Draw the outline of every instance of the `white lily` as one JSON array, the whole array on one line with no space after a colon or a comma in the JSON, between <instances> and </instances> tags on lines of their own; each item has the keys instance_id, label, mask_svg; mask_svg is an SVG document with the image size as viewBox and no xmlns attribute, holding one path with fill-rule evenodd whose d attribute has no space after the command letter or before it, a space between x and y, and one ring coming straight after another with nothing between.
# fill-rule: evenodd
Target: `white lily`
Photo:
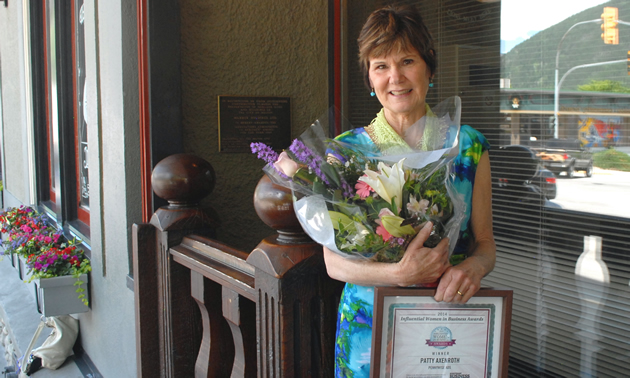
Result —
<instances>
[{"instance_id":1,"label":"white lily","mask_svg":"<svg viewBox=\"0 0 630 378\"><path fill-rule=\"evenodd\" d=\"M399 213L402 205L402 191L405 181L405 174L403 168L403 163L405 159L403 159L389 167L382 162L379 162L377 167L380 172L376 172L368 169L364 170L365 176L360 177L358 180L366 183L382 198L391 204L394 199Z\"/></svg>"}]
</instances>

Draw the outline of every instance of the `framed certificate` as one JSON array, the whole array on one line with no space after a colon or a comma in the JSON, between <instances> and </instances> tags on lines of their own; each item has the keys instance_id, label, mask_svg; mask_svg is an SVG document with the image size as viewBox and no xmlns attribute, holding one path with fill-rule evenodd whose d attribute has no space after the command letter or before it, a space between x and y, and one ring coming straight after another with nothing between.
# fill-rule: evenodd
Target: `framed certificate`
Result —
<instances>
[{"instance_id":1,"label":"framed certificate","mask_svg":"<svg viewBox=\"0 0 630 378\"><path fill-rule=\"evenodd\" d=\"M503 378L507 376L513 292L509 290L483 288L465 304L437 302L433 299L436 289L414 288L376 287L374 305L371 368L371 378L390 378Z\"/></svg>"}]
</instances>

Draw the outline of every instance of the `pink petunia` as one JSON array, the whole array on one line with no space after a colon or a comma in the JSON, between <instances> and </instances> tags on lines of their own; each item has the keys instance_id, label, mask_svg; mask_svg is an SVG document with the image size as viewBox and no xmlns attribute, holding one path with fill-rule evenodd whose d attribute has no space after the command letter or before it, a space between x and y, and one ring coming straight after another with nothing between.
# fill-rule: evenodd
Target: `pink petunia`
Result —
<instances>
[{"instance_id":1,"label":"pink petunia","mask_svg":"<svg viewBox=\"0 0 630 378\"><path fill-rule=\"evenodd\" d=\"M370 195L370 193L374 192L374 190L366 183L362 181L358 181L355 185L355 189L357 189L357 194L361 197L359 198L364 199Z\"/></svg>"}]
</instances>

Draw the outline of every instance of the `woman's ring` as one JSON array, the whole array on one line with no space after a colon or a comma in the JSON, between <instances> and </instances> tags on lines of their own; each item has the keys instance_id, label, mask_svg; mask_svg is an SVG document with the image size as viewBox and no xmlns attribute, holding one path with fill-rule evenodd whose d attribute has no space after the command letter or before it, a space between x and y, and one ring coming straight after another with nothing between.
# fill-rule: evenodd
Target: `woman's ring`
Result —
<instances>
[{"instance_id":1,"label":"woman's ring","mask_svg":"<svg viewBox=\"0 0 630 378\"><path fill-rule=\"evenodd\" d=\"M465 295L460 291L458 289L457 294L459 294L461 296Z\"/></svg>"}]
</instances>

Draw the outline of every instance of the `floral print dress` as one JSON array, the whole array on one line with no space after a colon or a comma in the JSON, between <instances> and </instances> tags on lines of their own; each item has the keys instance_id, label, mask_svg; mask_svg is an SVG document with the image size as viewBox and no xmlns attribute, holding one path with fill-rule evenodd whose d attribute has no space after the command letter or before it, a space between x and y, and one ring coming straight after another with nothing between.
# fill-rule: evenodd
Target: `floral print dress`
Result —
<instances>
[{"instance_id":1,"label":"floral print dress","mask_svg":"<svg viewBox=\"0 0 630 378\"><path fill-rule=\"evenodd\" d=\"M339 307L335 351L335 378L350 377L358 378L369 377L371 352L373 303L374 299L374 288L347 283L342 294ZM476 169L483 152L489 149L489 145L485 137L470 126L464 125L460 127L459 138L459 155L453 160L454 183L456 190L464 195L466 204L466 215L461 226L459 238L453 253L453 256L467 253L469 246L473 239L470 221L470 211L472 204L472 196ZM345 143L366 145L371 144L378 145L373 139L374 134L370 128L375 126L374 121L370 126L351 130L340 135L336 139ZM376 122L382 111L377 117Z\"/></svg>"}]
</instances>

